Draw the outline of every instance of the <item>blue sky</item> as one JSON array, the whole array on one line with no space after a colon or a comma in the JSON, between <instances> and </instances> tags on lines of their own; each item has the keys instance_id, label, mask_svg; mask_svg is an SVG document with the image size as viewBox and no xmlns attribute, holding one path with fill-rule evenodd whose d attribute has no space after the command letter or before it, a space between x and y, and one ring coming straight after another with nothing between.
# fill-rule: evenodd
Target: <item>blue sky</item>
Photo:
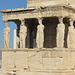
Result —
<instances>
[{"instance_id":1,"label":"blue sky","mask_svg":"<svg viewBox=\"0 0 75 75\"><path fill-rule=\"evenodd\" d=\"M27 5L27 1L25 0L0 0L0 10L9 9L22 8L26 7ZM3 32L5 27L4 22L2 20L2 14L0 12L0 51L2 47L3 49L4 45L3 36ZM9 42L10 46L9 44L10 48L13 48L13 30L17 28L15 23L11 22L9 22L9 26L11 30L10 33L10 44Z\"/></svg>"}]
</instances>

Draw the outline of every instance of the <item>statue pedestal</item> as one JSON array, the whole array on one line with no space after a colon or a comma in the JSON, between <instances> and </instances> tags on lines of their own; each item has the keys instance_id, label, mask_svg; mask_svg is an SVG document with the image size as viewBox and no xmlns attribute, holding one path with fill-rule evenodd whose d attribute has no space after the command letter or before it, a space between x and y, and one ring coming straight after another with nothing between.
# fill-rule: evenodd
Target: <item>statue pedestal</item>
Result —
<instances>
[{"instance_id":1,"label":"statue pedestal","mask_svg":"<svg viewBox=\"0 0 75 75\"><path fill-rule=\"evenodd\" d=\"M35 49L30 49L27 48L23 49L2 49L2 67L0 71L0 73L3 73L3 72L7 75L7 74L9 75L9 73L14 73L18 75L41 75L39 74L46 75L62 75L60 74L66 75L66 74L70 75L74 75L75 69L74 70L75 62L75 49L72 50L72 49L63 48L63 50L56 48L52 49L54 48L49 49L51 48L45 48L38 50L37 48ZM1 75L3 74L0 74Z\"/></svg>"}]
</instances>

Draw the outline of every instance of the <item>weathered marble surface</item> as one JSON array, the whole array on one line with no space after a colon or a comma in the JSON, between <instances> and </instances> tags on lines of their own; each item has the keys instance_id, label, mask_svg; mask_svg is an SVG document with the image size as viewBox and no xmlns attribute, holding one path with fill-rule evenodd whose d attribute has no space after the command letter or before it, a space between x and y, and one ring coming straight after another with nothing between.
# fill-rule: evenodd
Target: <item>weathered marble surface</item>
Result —
<instances>
[{"instance_id":1,"label":"weathered marble surface","mask_svg":"<svg viewBox=\"0 0 75 75\"><path fill-rule=\"evenodd\" d=\"M25 75L23 74L30 75L36 75L34 74L41 75L39 74L44 75L48 75L46 74L51 75L74 75L75 69L74 70L75 62L75 49L62 49L64 48L60 49L57 48L53 49L39 49L41 50L35 49L25 49L21 48L23 49L16 49L12 50L14 49L10 49L6 50L8 49L3 49L2 52L2 70L1 68L0 73L2 73L1 75L4 75L3 73L5 73L5 75L10 75L8 74L13 73L20 75ZM4 60L8 59L7 60L7 61Z\"/></svg>"},{"instance_id":2,"label":"weathered marble surface","mask_svg":"<svg viewBox=\"0 0 75 75\"><path fill-rule=\"evenodd\" d=\"M37 48L43 48L44 46L44 24L43 26L42 21L43 20L39 19L38 18L39 24L37 27L37 33L36 42Z\"/></svg>"},{"instance_id":3,"label":"weathered marble surface","mask_svg":"<svg viewBox=\"0 0 75 75\"><path fill-rule=\"evenodd\" d=\"M22 26L21 26L19 35L20 37L20 48L25 48L25 45L27 33L27 26L26 28L25 23L26 22L22 21Z\"/></svg>"},{"instance_id":4,"label":"weathered marble surface","mask_svg":"<svg viewBox=\"0 0 75 75\"><path fill-rule=\"evenodd\" d=\"M48 17L56 17L63 16L67 18L70 18L75 19L75 6L69 4L71 0L67 3L68 0L53 0L55 1L49 0L35 0L35 3L34 0L31 4L31 1L29 5L27 6L32 8L22 8L18 9L2 10L1 12L3 16L3 21L13 21L13 22L18 20L22 24L19 35L20 37L20 49L7 49L5 48L9 48L8 43L9 45L9 35L10 29L7 25L7 22L5 23L6 27L4 30L4 38L5 46L3 50L2 51L2 68L0 70L0 75L75 75L75 52L74 43L72 41L75 39L71 36L73 36L75 31L73 26L71 26L69 27L68 46L70 48L63 48L64 38L64 33L65 27L62 21L63 20L59 21L60 23L59 25L58 23L57 37L57 47L59 48L46 49L48 48L43 48L44 36L44 31L43 33L44 28L43 24L41 20L40 19L39 24L37 28L37 48L35 49L27 49L25 48L25 44L27 33L27 29L25 25L25 19L31 19L41 17L43 18ZM40 9L38 12L38 5ZM36 6L37 7L32 7L32 6ZM70 25L73 25L73 21L72 24ZM29 3L30 0L28 0ZM40 1L39 2L39 3L36 2Z\"/></svg>"},{"instance_id":5,"label":"weathered marble surface","mask_svg":"<svg viewBox=\"0 0 75 75\"><path fill-rule=\"evenodd\" d=\"M8 22L5 22L4 35L4 48L9 48L9 36L10 28L8 26Z\"/></svg>"},{"instance_id":6,"label":"weathered marble surface","mask_svg":"<svg viewBox=\"0 0 75 75\"><path fill-rule=\"evenodd\" d=\"M57 27L57 38L56 39L57 43L57 47L62 48L64 47L64 37L65 29L65 25L63 23L63 17L60 17L59 19L59 23Z\"/></svg>"},{"instance_id":7,"label":"weathered marble surface","mask_svg":"<svg viewBox=\"0 0 75 75\"><path fill-rule=\"evenodd\" d=\"M75 36L74 38L75 30L73 24L74 21L71 19L70 20L70 25L68 29L69 33L68 31L68 37L67 41L68 45L68 48L75 48Z\"/></svg>"}]
</instances>

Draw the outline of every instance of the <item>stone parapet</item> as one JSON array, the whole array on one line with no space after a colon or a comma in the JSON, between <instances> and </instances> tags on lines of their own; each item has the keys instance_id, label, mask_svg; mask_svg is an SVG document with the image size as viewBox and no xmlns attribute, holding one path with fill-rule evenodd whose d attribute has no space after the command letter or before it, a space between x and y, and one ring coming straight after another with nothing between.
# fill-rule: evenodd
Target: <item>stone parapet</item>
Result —
<instances>
[{"instance_id":1,"label":"stone parapet","mask_svg":"<svg viewBox=\"0 0 75 75\"><path fill-rule=\"evenodd\" d=\"M14 75L14 73L18 75L26 75L24 74L29 75L74 75L75 70L74 65L75 67L75 49L61 48L52 48L51 49L49 48L36 49L38 48L31 49L25 48L26 49L22 48L21 49L19 48L17 49L2 49L2 67L0 71L0 74L3 75L4 75L3 73L7 74L5 75L9 74L8 75L13 73Z\"/></svg>"},{"instance_id":2,"label":"stone parapet","mask_svg":"<svg viewBox=\"0 0 75 75\"><path fill-rule=\"evenodd\" d=\"M60 49L54 48L56 49L3 49L2 52L2 68L5 69L9 69L14 68L21 69L32 70L30 71L34 70L32 71L37 70L35 71L39 70L43 70L41 71L46 70L70 70L74 69L74 64L75 66L74 61L75 57L74 53L75 55L75 50L72 49L68 50L70 49L65 49L63 48L59 50ZM34 66L35 65L37 66Z\"/></svg>"}]
</instances>

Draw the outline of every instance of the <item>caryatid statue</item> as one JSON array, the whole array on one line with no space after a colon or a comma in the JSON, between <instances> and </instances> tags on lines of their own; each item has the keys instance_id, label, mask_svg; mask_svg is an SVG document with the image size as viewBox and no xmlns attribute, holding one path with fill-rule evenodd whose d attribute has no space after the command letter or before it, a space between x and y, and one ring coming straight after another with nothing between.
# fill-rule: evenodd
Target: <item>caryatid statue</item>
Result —
<instances>
[{"instance_id":1,"label":"caryatid statue","mask_svg":"<svg viewBox=\"0 0 75 75\"><path fill-rule=\"evenodd\" d=\"M63 48L64 46L64 37L65 33L64 35L65 31L65 25L63 23L63 17L59 17L59 23L57 27L57 40L56 38L57 42L57 47L59 48Z\"/></svg>"},{"instance_id":2,"label":"caryatid statue","mask_svg":"<svg viewBox=\"0 0 75 75\"><path fill-rule=\"evenodd\" d=\"M75 30L73 24L74 20L72 19L68 20L70 21L70 27L68 29L68 37L67 42L68 48L75 48L75 39L74 34L75 36Z\"/></svg>"},{"instance_id":3,"label":"caryatid statue","mask_svg":"<svg viewBox=\"0 0 75 75\"><path fill-rule=\"evenodd\" d=\"M10 28L8 26L8 21L5 22L5 23L4 36L4 48L9 48L9 36Z\"/></svg>"},{"instance_id":4,"label":"caryatid statue","mask_svg":"<svg viewBox=\"0 0 75 75\"><path fill-rule=\"evenodd\" d=\"M20 34L19 32L20 40L20 48L25 48L25 45L27 33L27 27L25 25L25 21L23 20L21 21L22 25L20 29Z\"/></svg>"},{"instance_id":5,"label":"caryatid statue","mask_svg":"<svg viewBox=\"0 0 75 75\"><path fill-rule=\"evenodd\" d=\"M39 21L39 25L37 27L37 35L36 40L37 48L43 48L44 42L44 25L42 23L42 19L40 18L37 20Z\"/></svg>"}]
</instances>

